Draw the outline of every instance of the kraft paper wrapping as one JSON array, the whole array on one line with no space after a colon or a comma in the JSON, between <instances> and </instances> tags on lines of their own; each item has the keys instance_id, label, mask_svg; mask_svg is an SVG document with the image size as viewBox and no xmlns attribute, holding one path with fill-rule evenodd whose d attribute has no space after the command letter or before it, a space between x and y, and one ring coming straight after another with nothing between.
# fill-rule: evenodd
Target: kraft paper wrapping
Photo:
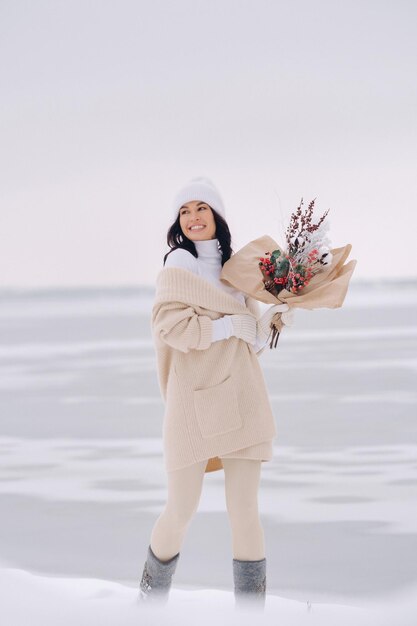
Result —
<instances>
[{"instance_id":1,"label":"kraft paper wrapping","mask_svg":"<svg viewBox=\"0 0 417 626\"><path fill-rule=\"evenodd\" d=\"M292 293L283 288L277 297L265 289L262 272L259 267L259 257L265 257L267 252L271 253L275 250L279 249L283 252L282 248L267 234L257 239L250 242L234 254L230 258L223 266L220 276L221 281L266 304L286 303L290 307L309 309L322 308L336 308L341 307L347 292L350 279L357 262L354 258L345 264L346 260L350 253L352 247L350 243L343 247L331 249L333 257L330 266L322 266L321 270L310 279L309 285L305 287L298 293Z\"/></svg>"}]
</instances>

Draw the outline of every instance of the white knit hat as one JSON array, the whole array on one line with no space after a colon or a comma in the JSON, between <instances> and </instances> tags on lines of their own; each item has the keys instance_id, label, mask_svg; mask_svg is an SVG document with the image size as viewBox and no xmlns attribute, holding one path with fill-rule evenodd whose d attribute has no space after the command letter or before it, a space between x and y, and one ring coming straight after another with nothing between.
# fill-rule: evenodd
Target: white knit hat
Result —
<instances>
[{"instance_id":1,"label":"white knit hat","mask_svg":"<svg viewBox=\"0 0 417 626\"><path fill-rule=\"evenodd\" d=\"M205 177L197 177L192 179L183 187L177 192L174 198L172 207L175 220L178 216L178 213L181 206L185 203L191 201L203 201L205 202L225 219L225 208L221 196L211 180Z\"/></svg>"}]
</instances>

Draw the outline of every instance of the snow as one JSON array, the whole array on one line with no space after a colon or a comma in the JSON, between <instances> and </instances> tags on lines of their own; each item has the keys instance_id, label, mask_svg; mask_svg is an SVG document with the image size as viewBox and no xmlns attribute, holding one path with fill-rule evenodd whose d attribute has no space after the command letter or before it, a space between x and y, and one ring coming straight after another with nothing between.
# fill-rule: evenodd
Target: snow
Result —
<instances>
[{"instance_id":1,"label":"snow","mask_svg":"<svg viewBox=\"0 0 417 626\"><path fill-rule=\"evenodd\" d=\"M416 593L374 606L370 605L361 607L295 601L271 595L267 596L264 611L258 612L235 610L233 593L207 589L190 591L172 588L168 604L164 606L148 605L139 599L136 589L125 585L94 578L54 578L38 575L14 568L0 569L1 607L1 616L7 626L44 626L48 624L87 626L98 623L102 626L118 624L128 626L144 623L148 625L194 625L197 619L200 624L212 624L214 619L221 624L253 624L254 618L258 623L271 624L283 623L287 626L331 626L337 625L392 626L414 626L417 607Z\"/></svg>"},{"instance_id":2,"label":"snow","mask_svg":"<svg viewBox=\"0 0 417 626\"><path fill-rule=\"evenodd\" d=\"M206 474L198 511L187 532L167 608L158 609L137 602L137 591L152 527L167 497L161 438L163 410L156 374L156 361L150 334L150 294L105 290L98 293L0 295L0 619L7 626L71 624L176 624L253 622L253 616L238 614L234 608L231 537L225 506L223 471ZM263 463L258 503L265 534L267 563L267 595L265 612L255 619L267 624L350 624L414 626L417 615L417 501L416 292L412 284L401 287L399 310L384 285L366 285L351 290L342 309L296 313L294 326L282 332L277 350L265 350L260 358L278 427L272 462Z\"/></svg>"}]
</instances>

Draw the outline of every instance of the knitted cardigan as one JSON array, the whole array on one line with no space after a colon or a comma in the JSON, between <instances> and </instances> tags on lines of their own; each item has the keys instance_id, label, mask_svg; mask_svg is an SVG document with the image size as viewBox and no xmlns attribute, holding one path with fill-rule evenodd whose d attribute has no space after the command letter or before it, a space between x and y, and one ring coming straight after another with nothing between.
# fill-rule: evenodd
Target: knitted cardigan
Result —
<instances>
[{"instance_id":1,"label":"knitted cardigan","mask_svg":"<svg viewBox=\"0 0 417 626\"><path fill-rule=\"evenodd\" d=\"M207 459L206 472L222 468L218 456L275 438L277 433L263 373L252 345L235 336L212 343L212 321L224 315L249 314L259 319L259 304L249 296L245 305L207 280L186 269L170 267L161 269L156 280L156 292L152 312L152 334L156 351L159 388L165 402L163 425L163 445L166 470L173 471Z\"/></svg>"}]
</instances>

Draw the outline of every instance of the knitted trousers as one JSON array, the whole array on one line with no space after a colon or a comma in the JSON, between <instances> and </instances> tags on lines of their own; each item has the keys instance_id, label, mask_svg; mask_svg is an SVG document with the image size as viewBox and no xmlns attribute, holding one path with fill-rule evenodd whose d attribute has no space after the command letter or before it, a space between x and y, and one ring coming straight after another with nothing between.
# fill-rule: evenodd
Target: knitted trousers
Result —
<instances>
[{"instance_id":1,"label":"knitted trousers","mask_svg":"<svg viewBox=\"0 0 417 626\"><path fill-rule=\"evenodd\" d=\"M233 551L233 558L241 560L259 560L265 557L264 532L259 518L258 505L258 492L262 461L252 459L222 458L225 480L225 498L228 517L232 533ZM168 560L181 551L181 547L188 527L198 508L207 461L205 460L182 469L168 472L168 496L165 508L157 520L152 530L150 543L153 551L160 560Z\"/></svg>"}]
</instances>

